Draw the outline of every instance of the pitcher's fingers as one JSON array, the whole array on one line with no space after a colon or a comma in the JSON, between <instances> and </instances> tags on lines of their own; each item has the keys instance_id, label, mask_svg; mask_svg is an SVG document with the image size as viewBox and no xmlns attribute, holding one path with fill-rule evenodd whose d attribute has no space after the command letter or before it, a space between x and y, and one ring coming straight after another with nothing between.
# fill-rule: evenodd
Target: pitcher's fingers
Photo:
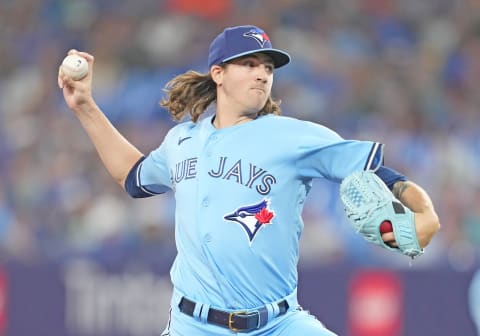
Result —
<instances>
[{"instance_id":1,"label":"pitcher's fingers","mask_svg":"<svg viewBox=\"0 0 480 336\"><path fill-rule=\"evenodd\" d=\"M382 234L382 238L384 242L390 241L394 241L395 239L395 234L394 236L393 232L387 232Z\"/></svg>"},{"instance_id":2,"label":"pitcher's fingers","mask_svg":"<svg viewBox=\"0 0 480 336\"><path fill-rule=\"evenodd\" d=\"M62 89L67 85L71 86L72 83L71 82L72 80L66 75L64 73L61 66L59 67L58 78L58 83L60 88Z\"/></svg>"},{"instance_id":3,"label":"pitcher's fingers","mask_svg":"<svg viewBox=\"0 0 480 336\"><path fill-rule=\"evenodd\" d=\"M94 61L94 56L86 52L77 52L77 55L81 56L85 58L90 63Z\"/></svg>"},{"instance_id":4,"label":"pitcher's fingers","mask_svg":"<svg viewBox=\"0 0 480 336\"><path fill-rule=\"evenodd\" d=\"M90 64L94 59L93 55L86 52L75 50L77 49L71 49L68 51L68 55L72 55L75 54L85 58Z\"/></svg>"},{"instance_id":5,"label":"pitcher's fingers","mask_svg":"<svg viewBox=\"0 0 480 336\"><path fill-rule=\"evenodd\" d=\"M68 76L64 75L61 76L63 83L63 89L66 86L71 88L75 87L74 80Z\"/></svg>"},{"instance_id":6,"label":"pitcher's fingers","mask_svg":"<svg viewBox=\"0 0 480 336\"><path fill-rule=\"evenodd\" d=\"M395 241L395 237L393 232L386 232L388 233L383 233L381 236L383 241L386 242L388 242Z\"/></svg>"},{"instance_id":7,"label":"pitcher's fingers","mask_svg":"<svg viewBox=\"0 0 480 336\"><path fill-rule=\"evenodd\" d=\"M381 235L382 239L384 242L384 243L393 248L397 248L398 246L397 241L396 243L395 237L393 233L394 232L389 232Z\"/></svg>"}]
</instances>

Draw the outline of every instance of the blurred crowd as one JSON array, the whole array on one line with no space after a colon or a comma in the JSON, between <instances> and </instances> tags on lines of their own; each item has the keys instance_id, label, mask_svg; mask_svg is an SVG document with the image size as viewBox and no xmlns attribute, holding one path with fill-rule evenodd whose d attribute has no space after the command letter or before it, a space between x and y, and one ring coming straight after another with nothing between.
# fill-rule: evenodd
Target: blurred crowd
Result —
<instances>
[{"instance_id":1,"label":"blurred crowd","mask_svg":"<svg viewBox=\"0 0 480 336\"><path fill-rule=\"evenodd\" d=\"M276 47L289 51L293 59L292 64L275 72L274 97L282 100L283 114L322 123L347 138L385 142L385 163L424 187L433 198L443 226L425 254L413 263L417 267L450 267L460 271L474 269L480 264L480 2L455 0L148 0L2 0L0 4L0 255L5 259L14 258L28 262L43 260L63 262L76 257L90 257L105 263L130 261L167 269L175 253L173 233L174 201L172 194L141 200L130 199L106 172L78 122L66 106L57 84L58 67L69 48L83 50L95 55L94 96L109 118L129 140L146 153L158 146L173 122L159 104L165 83L175 75L190 69L205 72L208 44L224 27L242 24L254 24L266 30ZM366 243L347 224L338 199L338 185L317 180L304 210L305 229L301 262L331 265L342 263L410 267L409 260Z\"/></svg>"}]
</instances>

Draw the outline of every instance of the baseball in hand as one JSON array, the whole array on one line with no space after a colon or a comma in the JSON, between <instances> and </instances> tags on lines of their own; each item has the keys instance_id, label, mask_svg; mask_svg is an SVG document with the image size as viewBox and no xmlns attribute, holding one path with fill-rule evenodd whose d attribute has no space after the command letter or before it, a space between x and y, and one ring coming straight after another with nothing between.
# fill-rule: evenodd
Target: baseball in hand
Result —
<instances>
[{"instance_id":1,"label":"baseball in hand","mask_svg":"<svg viewBox=\"0 0 480 336\"><path fill-rule=\"evenodd\" d=\"M88 63L86 59L76 54L72 54L67 56L63 61L61 67L62 72L67 76L75 80L80 80L84 78L88 73Z\"/></svg>"}]
</instances>

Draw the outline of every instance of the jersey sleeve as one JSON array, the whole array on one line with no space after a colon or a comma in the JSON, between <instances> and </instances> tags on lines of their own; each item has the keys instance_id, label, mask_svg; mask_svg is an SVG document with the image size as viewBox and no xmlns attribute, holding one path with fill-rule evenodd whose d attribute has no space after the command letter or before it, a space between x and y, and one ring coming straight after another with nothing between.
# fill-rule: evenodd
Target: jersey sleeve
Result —
<instances>
[{"instance_id":1,"label":"jersey sleeve","mask_svg":"<svg viewBox=\"0 0 480 336\"><path fill-rule=\"evenodd\" d=\"M383 164L383 145L379 143L369 141L347 140L343 139L340 135L326 127L316 124L308 122L303 130L299 135L300 140L298 150L299 154L297 164L298 169L301 176L307 178L325 178L332 181L339 182L353 172L358 170L375 171Z\"/></svg>"},{"instance_id":2,"label":"jersey sleeve","mask_svg":"<svg viewBox=\"0 0 480 336\"><path fill-rule=\"evenodd\" d=\"M172 182L168 165L167 154L168 142L168 135L159 147L151 152L140 164L137 169L137 184L143 191L152 195L160 194L172 189Z\"/></svg>"}]
</instances>

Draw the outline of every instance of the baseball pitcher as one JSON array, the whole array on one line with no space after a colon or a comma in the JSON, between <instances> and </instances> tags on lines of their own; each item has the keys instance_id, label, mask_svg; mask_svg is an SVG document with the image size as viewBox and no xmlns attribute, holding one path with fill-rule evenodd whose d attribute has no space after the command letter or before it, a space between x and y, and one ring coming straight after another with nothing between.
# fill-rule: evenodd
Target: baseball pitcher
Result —
<instances>
[{"instance_id":1,"label":"baseball pitcher","mask_svg":"<svg viewBox=\"0 0 480 336\"><path fill-rule=\"evenodd\" d=\"M147 155L142 154L115 129L93 100L91 90L94 60L92 55L74 50L68 52L85 58L89 66L88 76L75 81L60 70L58 80L67 104L78 118L95 146L102 161L112 176L132 197L141 198L173 191L176 201L175 236L178 253L170 271L174 289L172 298L170 319L163 334L175 336L228 335L232 334L293 336L304 335L336 335L301 307L297 300L297 264L299 256L299 241L303 230L302 209L314 178L326 179L339 183L347 217L358 232L371 242L411 257L420 256L439 227L439 221L429 197L424 190L401 174L383 165L383 145L377 142L346 140L330 129L318 124L281 116L279 103L271 97L274 72L291 61L289 53L273 48L267 33L256 26L238 26L225 29L211 42L208 58L209 72L205 74L189 71L172 79L166 88L167 95L162 104L179 124L171 129L159 147ZM209 105L214 107L211 115L204 114Z\"/></svg>"}]
</instances>

